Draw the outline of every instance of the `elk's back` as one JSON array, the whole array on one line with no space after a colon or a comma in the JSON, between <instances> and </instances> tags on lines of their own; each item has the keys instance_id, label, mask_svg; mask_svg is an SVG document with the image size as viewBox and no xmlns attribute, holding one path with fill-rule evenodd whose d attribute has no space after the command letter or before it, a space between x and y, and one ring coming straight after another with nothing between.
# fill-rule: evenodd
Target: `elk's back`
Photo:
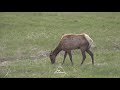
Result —
<instances>
[{"instance_id":1,"label":"elk's back","mask_svg":"<svg viewBox=\"0 0 120 90\"><path fill-rule=\"evenodd\" d=\"M60 41L61 47L63 50L68 50L77 49L84 45L86 43L86 39L85 39L84 35L80 35L76 34L78 35L64 35L61 39L61 43Z\"/></svg>"}]
</instances>

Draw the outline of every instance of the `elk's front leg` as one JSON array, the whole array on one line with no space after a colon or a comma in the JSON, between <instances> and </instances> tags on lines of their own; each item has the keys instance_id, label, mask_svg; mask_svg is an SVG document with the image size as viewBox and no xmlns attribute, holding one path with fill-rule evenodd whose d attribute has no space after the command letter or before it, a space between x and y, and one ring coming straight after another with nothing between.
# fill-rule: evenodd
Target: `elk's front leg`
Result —
<instances>
[{"instance_id":1,"label":"elk's front leg","mask_svg":"<svg viewBox=\"0 0 120 90\"><path fill-rule=\"evenodd\" d=\"M68 52L71 63L73 66L72 55L70 50L69 52Z\"/></svg>"},{"instance_id":2,"label":"elk's front leg","mask_svg":"<svg viewBox=\"0 0 120 90\"><path fill-rule=\"evenodd\" d=\"M63 65L65 61L67 54L66 50L64 56L64 58L62 64Z\"/></svg>"}]
</instances>

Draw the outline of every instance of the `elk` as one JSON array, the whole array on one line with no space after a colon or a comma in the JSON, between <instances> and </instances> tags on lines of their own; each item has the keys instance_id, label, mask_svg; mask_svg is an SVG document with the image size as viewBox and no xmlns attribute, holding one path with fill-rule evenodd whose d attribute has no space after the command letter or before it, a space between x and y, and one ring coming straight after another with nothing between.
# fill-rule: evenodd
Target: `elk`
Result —
<instances>
[{"instance_id":1,"label":"elk","mask_svg":"<svg viewBox=\"0 0 120 90\"><path fill-rule=\"evenodd\" d=\"M92 51L90 49L92 45L93 41L89 36L90 35L84 34L86 33L83 33L79 34L65 34L62 36L60 41L58 45L54 50L53 52L52 50L49 56L50 59L52 64L54 64L56 59L56 57L60 51L63 51L61 50L65 51L64 58L62 64L64 64L65 60L65 59L68 53L72 66L73 64L71 50L80 49L82 54L83 59L82 60L81 65L82 65L86 58L86 56L85 52L86 52L90 55L92 60L92 64L94 65L94 55Z\"/></svg>"}]
</instances>

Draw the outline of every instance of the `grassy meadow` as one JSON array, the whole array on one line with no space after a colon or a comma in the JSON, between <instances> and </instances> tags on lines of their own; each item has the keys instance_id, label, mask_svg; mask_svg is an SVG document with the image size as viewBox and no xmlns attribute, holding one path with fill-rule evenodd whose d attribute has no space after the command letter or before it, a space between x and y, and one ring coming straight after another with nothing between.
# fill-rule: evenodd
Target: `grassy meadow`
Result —
<instances>
[{"instance_id":1,"label":"grassy meadow","mask_svg":"<svg viewBox=\"0 0 120 90\"><path fill-rule=\"evenodd\" d=\"M118 12L0 12L0 78L120 78L120 24L120 13ZM57 56L55 65L52 65L48 56L51 50L55 50L54 49L58 44L62 35L68 33L86 33L93 39L95 47L91 48L94 53L95 60L95 64L93 67L90 56L86 53L87 58L86 59L82 66L80 66L80 64L82 60L82 56L80 50L76 50L72 52L73 54L73 58L74 66L72 66L68 56L67 57L65 63L61 67L61 63L63 60L63 53L65 52L62 52ZM64 70L65 73L55 73L55 71L60 68L59 67Z\"/></svg>"}]
</instances>

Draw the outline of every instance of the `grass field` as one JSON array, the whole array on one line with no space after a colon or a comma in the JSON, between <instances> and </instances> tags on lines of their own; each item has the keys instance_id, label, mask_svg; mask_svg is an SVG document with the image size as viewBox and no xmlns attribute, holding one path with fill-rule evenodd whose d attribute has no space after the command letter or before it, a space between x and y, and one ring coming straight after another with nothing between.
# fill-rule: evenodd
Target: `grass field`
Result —
<instances>
[{"instance_id":1,"label":"grass field","mask_svg":"<svg viewBox=\"0 0 120 90\"><path fill-rule=\"evenodd\" d=\"M118 12L0 12L0 78L119 78L120 76L120 21L120 13ZM86 53L87 57L82 67L80 64L82 60L82 56L80 50L75 50L73 53L73 59L74 65L73 67L67 55L67 57L64 65L61 66L65 73L55 73L55 71L59 68L61 63L63 59L63 53L61 52L57 57L56 64L52 66L48 56L50 51L54 49L58 44L62 35L68 33L86 33L93 39L95 46L92 50L94 52L95 60L95 64L96 65L92 66L90 56Z\"/></svg>"}]
</instances>

